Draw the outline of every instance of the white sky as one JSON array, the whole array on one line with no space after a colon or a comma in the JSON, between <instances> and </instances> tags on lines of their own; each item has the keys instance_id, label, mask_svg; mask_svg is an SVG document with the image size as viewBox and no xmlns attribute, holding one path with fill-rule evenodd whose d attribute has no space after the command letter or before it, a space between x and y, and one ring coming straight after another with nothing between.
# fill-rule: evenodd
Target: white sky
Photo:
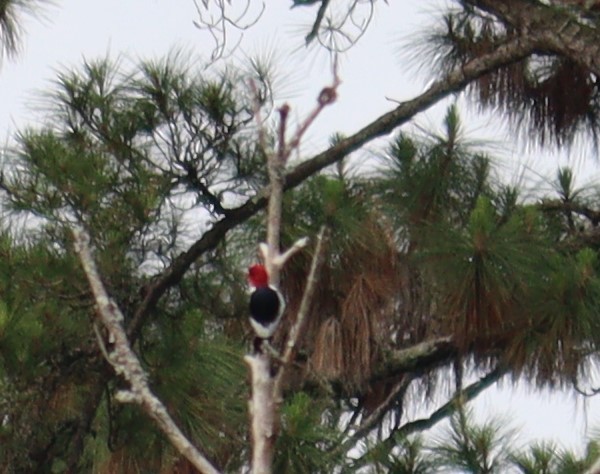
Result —
<instances>
[{"instance_id":1,"label":"white sky","mask_svg":"<svg viewBox=\"0 0 600 474\"><path fill-rule=\"evenodd\" d=\"M193 0L64 0L47 9L45 21L27 20L23 51L15 62L4 62L0 69L0 142L8 140L18 127L32 124L36 116L32 106L37 91L48 89L58 68L79 66L83 57L93 59L108 53L134 59L162 56L174 46L186 47L204 57L210 56L212 45L210 37L194 28L192 21L197 18ZM432 18L423 12L432 11L435 1L404 0L386 5L380 0L372 26L359 43L340 63L340 73L343 83L339 90L339 101L322 114L302 145L304 153L321 149L333 132L352 133L394 106L386 97L396 100L408 99L425 89L428 79L424 73L417 74L403 63L398 51L403 39L423 25L430 24ZM274 51L289 79L283 91L297 116L311 107L319 90L330 81L327 56L312 49L307 53L303 46L303 37L315 10L298 8L290 12L291 0L268 1L265 14L258 24L247 32L242 44L245 54L267 48ZM489 390L475 402L476 413L489 413L514 418L516 424L522 426L524 437L560 439L565 445L581 447L586 433L586 419L591 427L600 425L600 403L594 399L585 404L571 395L552 393L529 393L525 386L516 391L506 383L504 389ZM557 166L570 163L584 182L596 179L597 161L539 151L525 155L520 144L515 144L492 118L475 116L463 109L462 114L474 138L492 139L503 153L503 165L508 176L519 176L523 166L534 171L527 174L537 184L548 184L543 177L553 173ZM420 124L438 126L445 104L417 118ZM244 56L239 50L235 57Z\"/></svg>"}]
</instances>

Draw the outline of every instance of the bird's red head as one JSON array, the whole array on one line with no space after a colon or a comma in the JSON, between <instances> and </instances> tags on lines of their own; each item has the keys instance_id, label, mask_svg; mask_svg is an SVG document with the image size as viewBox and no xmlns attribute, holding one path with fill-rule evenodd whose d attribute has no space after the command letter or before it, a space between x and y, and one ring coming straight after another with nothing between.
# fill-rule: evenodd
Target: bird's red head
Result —
<instances>
[{"instance_id":1,"label":"bird's red head","mask_svg":"<svg viewBox=\"0 0 600 474\"><path fill-rule=\"evenodd\" d=\"M248 279L251 285L257 288L266 287L269 285L269 276L267 271L264 265L260 264L256 264L249 267L248 272Z\"/></svg>"}]
</instances>

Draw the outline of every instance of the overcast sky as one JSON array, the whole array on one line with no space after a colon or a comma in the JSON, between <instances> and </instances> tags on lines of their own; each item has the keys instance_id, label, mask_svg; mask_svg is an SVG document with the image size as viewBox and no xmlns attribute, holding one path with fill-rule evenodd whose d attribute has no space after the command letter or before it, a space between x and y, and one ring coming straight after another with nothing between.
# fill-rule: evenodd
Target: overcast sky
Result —
<instances>
[{"instance_id":1,"label":"overcast sky","mask_svg":"<svg viewBox=\"0 0 600 474\"><path fill-rule=\"evenodd\" d=\"M27 19L23 50L16 61L2 63L0 70L0 139L6 141L20 127L33 124L41 117L35 112L36 94L51 87L55 72L65 67L77 67L83 58L92 59L108 55L122 57L125 64L131 59L164 56L172 47L184 47L205 58L209 57L213 47L210 36L197 30L191 22L197 18L193 0L63 0L46 9L43 21ZM339 90L339 101L323 113L301 146L304 153L320 149L334 132L352 133L395 105L391 100L405 100L424 90L428 82L427 75L407 66L399 49L409 35L430 22L433 1L403 0L386 5L380 0L370 30L340 62L340 75L343 82ZM311 107L319 90L330 81L327 55L304 49L302 39L315 9L300 8L290 11L291 0L270 0L260 21L246 33L234 59L263 50L273 51L280 64L285 81L282 93L298 116ZM592 427L600 425L600 404L594 400L586 404L579 398L564 394L532 392L524 386L515 391L507 383L502 390L488 390L475 404L478 414L491 413L515 419L516 426L523 426L526 437L561 439L567 446L582 446L586 432L586 418ZM579 170L581 181L588 182L597 175L597 162L540 151L525 154L521 145L514 143L499 123L490 118L465 113L467 129L494 141L496 151L501 151L505 173L509 177L519 176L525 165L529 179L538 185L549 186L546 176L560 164L569 163ZM419 124L438 126L445 105L418 117Z\"/></svg>"}]
</instances>

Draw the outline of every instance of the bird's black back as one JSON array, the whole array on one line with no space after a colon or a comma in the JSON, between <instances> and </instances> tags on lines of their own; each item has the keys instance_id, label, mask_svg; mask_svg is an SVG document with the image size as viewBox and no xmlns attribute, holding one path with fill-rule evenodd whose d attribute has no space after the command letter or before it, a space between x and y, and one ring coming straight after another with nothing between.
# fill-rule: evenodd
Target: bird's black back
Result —
<instances>
[{"instance_id":1,"label":"bird's black back","mask_svg":"<svg viewBox=\"0 0 600 474\"><path fill-rule=\"evenodd\" d=\"M265 325L275 320L279 313L281 303L277 294L276 291L268 287L258 288L252 293L250 300L250 313L253 318L260 323Z\"/></svg>"}]
</instances>

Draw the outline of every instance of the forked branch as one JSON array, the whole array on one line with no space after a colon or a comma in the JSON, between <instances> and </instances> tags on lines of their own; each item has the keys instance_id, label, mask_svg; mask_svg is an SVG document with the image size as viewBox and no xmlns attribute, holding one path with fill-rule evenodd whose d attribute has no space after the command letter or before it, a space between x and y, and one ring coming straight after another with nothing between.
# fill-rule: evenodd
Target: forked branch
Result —
<instances>
[{"instance_id":1,"label":"forked branch","mask_svg":"<svg viewBox=\"0 0 600 474\"><path fill-rule=\"evenodd\" d=\"M316 106L299 126L289 141L286 140L287 122L290 107L285 103L279 110L278 142L274 150L267 150L260 115L261 102L257 96L255 102L255 116L259 121L259 141L267 157L267 167L270 187L267 220L267 243L259 246L272 286L279 286L279 276L282 265L295 253L307 244L307 238L300 239L288 250L282 254L279 246L281 230L281 222L283 195L285 183L285 170L288 159L293 150L297 148L303 135L323 109L335 101L337 94L337 88L340 82L334 70L334 80L332 85L323 89L318 97ZM260 353L245 356L244 360L250 368L252 388L252 395L248 405L251 418L252 449L252 474L270 474L272 470L275 443L279 429L277 407L280 399L281 379L276 382L272 375L270 354L267 350ZM323 239L324 229L320 235L313 265L317 264ZM286 351L287 357L291 357L297 337L296 333ZM312 273L312 281L315 276L316 268ZM309 283L307 290L315 284Z\"/></svg>"}]
</instances>

